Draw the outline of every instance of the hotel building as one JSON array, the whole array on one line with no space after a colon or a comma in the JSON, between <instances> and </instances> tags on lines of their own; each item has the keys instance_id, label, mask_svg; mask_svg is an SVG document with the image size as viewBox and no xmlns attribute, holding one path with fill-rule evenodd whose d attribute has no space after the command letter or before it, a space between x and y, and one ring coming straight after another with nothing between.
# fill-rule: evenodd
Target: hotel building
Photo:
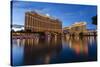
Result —
<instances>
[{"instance_id":1,"label":"hotel building","mask_svg":"<svg viewBox=\"0 0 100 67\"><path fill-rule=\"evenodd\" d=\"M78 34L83 33L87 31L86 26L86 22L78 22L74 24L69 27L67 27L63 28L63 31L65 31L65 33L70 33L70 35L74 35L72 34L76 35L80 35ZM66 32L66 31L67 31L68 32Z\"/></svg>"},{"instance_id":2,"label":"hotel building","mask_svg":"<svg viewBox=\"0 0 100 67\"><path fill-rule=\"evenodd\" d=\"M53 33L60 33L61 35L62 31L62 24L60 20L59 22L59 20L49 16L37 13L38 12L32 11L34 12L26 12L25 15L25 29L26 31L29 30L32 32L39 32L37 33L41 32L45 32L44 33L46 32Z\"/></svg>"}]
</instances>

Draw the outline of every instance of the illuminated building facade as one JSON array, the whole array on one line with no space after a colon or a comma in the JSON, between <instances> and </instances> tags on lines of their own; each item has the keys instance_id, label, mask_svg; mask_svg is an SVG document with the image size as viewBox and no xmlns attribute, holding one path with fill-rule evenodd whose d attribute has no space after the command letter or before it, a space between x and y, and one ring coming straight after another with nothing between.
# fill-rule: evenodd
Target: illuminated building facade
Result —
<instances>
[{"instance_id":1,"label":"illuminated building facade","mask_svg":"<svg viewBox=\"0 0 100 67\"><path fill-rule=\"evenodd\" d=\"M62 30L66 31L72 35L74 34L75 35L79 35L79 34L84 32L87 31L86 27L86 23L84 22L78 22L69 27L66 27Z\"/></svg>"},{"instance_id":2,"label":"illuminated building facade","mask_svg":"<svg viewBox=\"0 0 100 67\"><path fill-rule=\"evenodd\" d=\"M25 15L25 30L30 30L32 32L44 32L57 33L62 33L62 25L61 21L60 21L57 19L52 18L49 16L44 15L34 12L26 12Z\"/></svg>"},{"instance_id":3,"label":"illuminated building facade","mask_svg":"<svg viewBox=\"0 0 100 67\"><path fill-rule=\"evenodd\" d=\"M79 34L84 32L85 30L86 32L86 23L84 22L78 22L74 24L71 26L71 32L74 33L76 34L74 35L79 35Z\"/></svg>"}]
</instances>

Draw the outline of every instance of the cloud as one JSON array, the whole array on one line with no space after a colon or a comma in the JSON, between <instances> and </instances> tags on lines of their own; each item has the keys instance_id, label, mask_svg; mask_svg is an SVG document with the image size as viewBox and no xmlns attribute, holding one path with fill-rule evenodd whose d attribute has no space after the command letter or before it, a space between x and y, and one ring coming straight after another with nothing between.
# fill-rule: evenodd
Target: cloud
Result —
<instances>
[{"instance_id":1,"label":"cloud","mask_svg":"<svg viewBox=\"0 0 100 67\"><path fill-rule=\"evenodd\" d=\"M46 16L50 16L50 14L46 13Z\"/></svg>"},{"instance_id":2,"label":"cloud","mask_svg":"<svg viewBox=\"0 0 100 67\"><path fill-rule=\"evenodd\" d=\"M24 27L20 28L11 28L15 31L25 30L24 29Z\"/></svg>"},{"instance_id":3,"label":"cloud","mask_svg":"<svg viewBox=\"0 0 100 67\"><path fill-rule=\"evenodd\" d=\"M47 8L43 8L41 9L35 9L35 11L43 13L47 13L51 10Z\"/></svg>"},{"instance_id":4,"label":"cloud","mask_svg":"<svg viewBox=\"0 0 100 67\"><path fill-rule=\"evenodd\" d=\"M47 15L45 16L50 16L50 12L49 14L50 10L51 9L45 8L41 9L34 9L34 11L40 14Z\"/></svg>"}]
</instances>

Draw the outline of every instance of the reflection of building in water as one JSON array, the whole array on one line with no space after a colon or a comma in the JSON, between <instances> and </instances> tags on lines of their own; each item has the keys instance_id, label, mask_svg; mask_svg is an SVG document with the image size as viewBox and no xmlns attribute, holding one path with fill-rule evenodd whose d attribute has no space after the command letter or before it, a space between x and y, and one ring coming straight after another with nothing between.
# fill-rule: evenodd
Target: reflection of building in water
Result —
<instances>
[{"instance_id":1,"label":"reflection of building in water","mask_svg":"<svg viewBox=\"0 0 100 67\"><path fill-rule=\"evenodd\" d=\"M39 39L37 38L33 38L35 39L25 39L25 44L30 45L38 45L39 43Z\"/></svg>"},{"instance_id":2,"label":"reflection of building in water","mask_svg":"<svg viewBox=\"0 0 100 67\"><path fill-rule=\"evenodd\" d=\"M62 42L61 42L61 39L59 39L59 41L57 41L58 43L55 43L55 41L52 38L48 44L47 43L45 40L40 40L37 45L34 44L34 39L32 43L30 38L30 41L27 39L25 40L25 46L24 46L24 62L25 64L42 64L42 63L50 63L50 60L52 58L52 54L53 56L59 54L60 51L61 51L61 48L62 48ZM30 42L30 43L29 43ZM32 44L32 45L31 45Z\"/></svg>"},{"instance_id":3,"label":"reflection of building in water","mask_svg":"<svg viewBox=\"0 0 100 67\"><path fill-rule=\"evenodd\" d=\"M92 45L95 43L96 44L95 42L97 41L97 37L92 36L87 38L89 44Z\"/></svg>"},{"instance_id":4,"label":"reflection of building in water","mask_svg":"<svg viewBox=\"0 0 100 67\"><path fill-rule=\"evenodd\" d=\"M74 50L76 54L81 54L79 53L85 54L83 53L88 54L88 41L87 37L83 37L82 39L80 38L73 38L67 39L66 37L65 43L67 43L68 44L70 48Z\"/></svg>"},{"instance_id":5,"label":"reflection of building in water","mask_svg":"<svg viewBox=\"0 0 100 67\"><path fill-rule=\"evenodd\" d=\"M14 43L14 45L19 46L24 46L25 40L26 39L14 39L13 38L12 43Z\"/></svg>"},{"instance_id":6,"label":"reflection of building in water","mask_svg":"<svg viewBox=\"0 0 100 67\"><path fill-rule=\"evenodd\" d=\"M25 30L27 30L33 32L51 32L62 33L62 25L61 21L60 21L57 19L53 18L49 16L44 15L37 13L34 11L32 12L26 12L25 15Z\"/></svg>"}]
</instances>

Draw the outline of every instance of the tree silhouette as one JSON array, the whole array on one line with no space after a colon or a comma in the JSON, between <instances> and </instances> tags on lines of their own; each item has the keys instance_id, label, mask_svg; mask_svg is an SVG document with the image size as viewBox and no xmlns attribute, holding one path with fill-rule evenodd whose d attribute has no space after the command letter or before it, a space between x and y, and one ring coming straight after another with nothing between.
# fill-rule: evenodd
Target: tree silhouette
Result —
<instances>
[{"instance_id":1,"label":"tree silhouette","mask_svg":"<svg viewBox=\"0 0 100 67\"><path fill-rule=\"evenodd\" d=\"M92 19L92 24L97 25L97 15L95 16L93 16Z\"/></svg>"}]
</instances>

